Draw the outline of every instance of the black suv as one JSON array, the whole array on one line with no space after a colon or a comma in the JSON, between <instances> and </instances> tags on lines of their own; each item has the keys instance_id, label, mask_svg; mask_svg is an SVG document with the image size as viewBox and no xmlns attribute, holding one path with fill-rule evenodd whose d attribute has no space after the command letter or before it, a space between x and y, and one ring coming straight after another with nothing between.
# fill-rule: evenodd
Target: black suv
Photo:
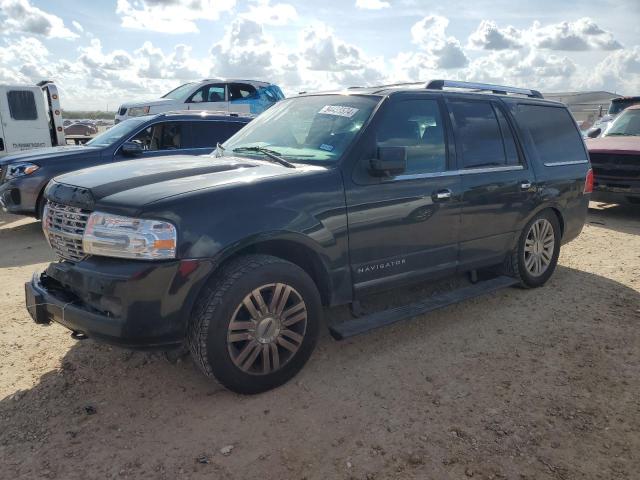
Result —
<instances>
[{"instance_id":1,"label":"black suv","mask_svg":"<svg viewBox=\"0 0 640 480\"><path fill-rule=\"evenodd\" d=\"M49 180L58 175L85 168L136 158L158 157L177 154L198 155L211 153L218 143L226 140L250 121L253 117L221 112L176 112L142 116L127 120L101 133L83 146L62 146L32 150L10 155L0 159L0 206L5 212L41 217L44 206L44 189Z\"/></svg>"},{"instance_id":2,"label":"black suv","mask_svg":"<svg viewBox=\"0 0 640 480\"><path fill-rule=\"evenodd\" d=\"M356 319L329 326L334 336L341 338L507 285L542 286L555 270L561 244L578 236L585 221L592 179L587 152L576 123L564 105L544 100L537 91L463 82L433 81L428 84L351 89L339 92L304 95L277 103L218 148L211 156L164 158L162 162L141 160L94 168L56 178L46 189L45 235L61 259L26 283L26 306L37 323L61 322L79 338L89 337L130 347L187 346L202 371L236 392L255 393L280 385L295 375L309 358L317 339L323 307L351 303ZM479 268L499 272L484 281L406 306L358 317L358 301L367 294L400 285L471 271L473 278Z\"/></svg>"}]
</instances>

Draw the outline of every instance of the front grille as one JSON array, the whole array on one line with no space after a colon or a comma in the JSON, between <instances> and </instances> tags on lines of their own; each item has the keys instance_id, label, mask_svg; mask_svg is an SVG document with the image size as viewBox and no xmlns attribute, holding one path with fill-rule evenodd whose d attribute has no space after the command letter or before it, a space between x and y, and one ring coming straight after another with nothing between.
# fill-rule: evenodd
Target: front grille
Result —
<instances>
[{"instance_id":1,"label":"front grille","mask_svg":"<svg viewBox=\"0 0 640 480\"><path fill-rule=\"evenodd\" d=\"M595 178L603 178L623 180L636 179L640 178L640 154L619 154L591 153L590 156Z\"/></svg>"},{"instance_id":2,"label":"front grille","mask_svg":"<svg viewBox=\"0 0 640 480\"><path fill-rule=\"evenodd\" d=\"M127 108L125 107L120 107L119 111L119 115L122 116L124 116L126 114L127 110Z\"/></svg>"},{"instance_id":3,"label":"front grille","mask_svg":"<svg viewBox=\"0 0 640 480\"><path fill-rule=\"evenodd\" d=\"M47 202L43 224L43 229L46 237L51 247L57 255L64 259L76 262L81 260L86 257L82 244L82 239L90 213L89 211L74 207L52 202Z\"/></svg>"}]
</instances>

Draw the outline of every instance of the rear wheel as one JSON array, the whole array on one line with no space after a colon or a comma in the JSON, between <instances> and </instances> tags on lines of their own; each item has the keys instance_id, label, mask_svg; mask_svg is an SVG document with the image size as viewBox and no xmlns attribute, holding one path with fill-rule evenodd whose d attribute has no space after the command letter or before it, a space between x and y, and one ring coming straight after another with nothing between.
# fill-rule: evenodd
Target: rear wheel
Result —
<instances>
[{"instance_id":1,"label":"rear wheel","mask_svg":"<svg viewBox=\"0 0 640 480\"><path fill-rule=\"evenodd\" d=\"M235 392L247 394L258 393L277 387L295 376L308 360L316 344L321 307L320 296L314 283L303 269L285 260L265 255L246 255L231 261L210 283L197 303L188 334L188 342L193 358L205 374L214 377L227 388Z\"/></svg>"},{"instance_id":2,"label":"rear wheel","mask_svg":"<svg viewBox=\"0 0 640 480\"><path fill-rule=\"evenodd\" d=\"M517 246L507 259L505 267L506 273L519 279L522 286L531 288L541 286L548 281L555 270L557 263L560 249L561 235L559 223L555 214L550 211L543 211L534 217L523 229Z\"/></svg>"}]
</instances>

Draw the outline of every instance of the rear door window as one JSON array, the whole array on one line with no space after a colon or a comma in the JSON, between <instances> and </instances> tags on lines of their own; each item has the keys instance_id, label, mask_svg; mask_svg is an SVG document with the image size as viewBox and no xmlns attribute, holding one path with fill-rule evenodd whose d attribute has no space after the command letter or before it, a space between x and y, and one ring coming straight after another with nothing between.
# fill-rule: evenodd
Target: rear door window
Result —
<instances>
[{"instance_id":1,"label":"rear door window","mask_svg":"<svg viewBox=\"0 0 640 480\"><path fill-rule=\"evenodd\" d=\"M199 121L191 123L192 137L192 144L189 148L212 148L216 147L217 143L222 143L229 138L244 126L244 123L236 122L214 121Z\"/></svg>"},{"instance_id":2,"label":"rear door window","mask_svg":"<svg viewBox=\"0 0 640 480\"><path fill-rule=\"evenodd\" d=\"M228 85L229 96L229 100L231 101L254 98L257 96L257 91L252 85L239 83L232 83Z\"/></svg>"},{"instance_id":3,"label":"rear door window","mask_svg":"<svg viewBox=\"0 0 640 480\"><path fill-rule=\"evenodd\" d=\"M462 159L462 167L466 169L471 168L496 167L510 165L509 161L517 163L517 152L514 158L515 146L513 142L513 137L505 121L507 140L506 144L503 140L503 133L494 109L490 102L478 101L450 100L448 104L455 121L455 133L459 146ZM509 154L506 145L508 145Z\"/></svg>"},{"instance_id":4,"label":"rear door window","mask_svg":"<svg viewBox=\"0 0 640 480\"><path fill-rule=\"evenodd\" d=\"M582 139L573 118L567 110L561 107L527 104L517 104L512 110L517 121L525 136L533 147L534 153L540 163L553 163L569 161L577 161L588 160Z\"/></svg>"},{"instance_id":5,"label":"rear door window","mask_svg":"<svg viewBox=\"0 0 640 480\"><path fill-rule=\"evenodd\" d=\"M7 92L7 99L11 118L15 120L37 120L38 116L37 112L37 108L34 95L32 91L17 90Z\"/></svg>"}]
</instances>

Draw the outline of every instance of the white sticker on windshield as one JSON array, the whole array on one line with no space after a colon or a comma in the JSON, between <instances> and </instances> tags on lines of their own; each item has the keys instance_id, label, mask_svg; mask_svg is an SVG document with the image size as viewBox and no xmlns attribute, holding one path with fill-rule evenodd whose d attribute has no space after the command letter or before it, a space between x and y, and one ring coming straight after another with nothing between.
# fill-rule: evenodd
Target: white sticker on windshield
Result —
<instances>
[{"instance_id":1,"label":"white sticker on windshield","mask_svg":"<svg viewBox=\"0 0 640 480\"><path fill-rule=\"evenodd\" d=\"M353 117L359 110L358 108L350 107L346 106L326 105L318 113L324 114L340 116L344 117L349 118Z\"/></svg>"}]
</instances>

